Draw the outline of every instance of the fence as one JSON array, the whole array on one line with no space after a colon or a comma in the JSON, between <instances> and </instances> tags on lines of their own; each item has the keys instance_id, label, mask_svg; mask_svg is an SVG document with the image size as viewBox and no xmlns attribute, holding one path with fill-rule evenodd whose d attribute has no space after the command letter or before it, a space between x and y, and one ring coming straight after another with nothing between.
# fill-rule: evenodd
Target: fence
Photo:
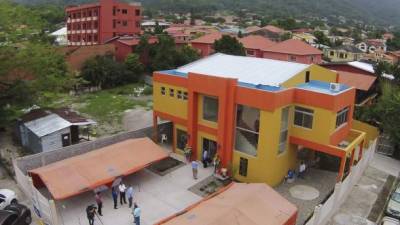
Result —
<instances>
[{"instance_id":1,"label":"fence","mask_svg":"<svg viewBox=\"0 0 400 225\"><path fill-rule=\"evenodd\" d=\"M375 151L377 140L374 140L369 146L368 150L363 151L363 157L356 165L352 167L351 172L343 181L336 184L333 194L327 199L324 204L316 205L313 216L304 224L307 225L325 225L328 221L331 216L338 210L340 206L345 200L355 184L359 181L363 173L373 158Z\"/></svg>"}]
</instances>

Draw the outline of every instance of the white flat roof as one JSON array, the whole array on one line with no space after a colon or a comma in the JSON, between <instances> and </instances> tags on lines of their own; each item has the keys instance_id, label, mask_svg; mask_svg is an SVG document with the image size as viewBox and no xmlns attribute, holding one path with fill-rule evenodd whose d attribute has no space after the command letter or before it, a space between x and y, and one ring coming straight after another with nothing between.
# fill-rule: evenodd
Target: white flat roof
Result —
<instances>
[{"instance_id":1,"label":"white flat roof","mask_svg":"<svg viewBox=\"0 0 400 225\"><path fill-rule=\"evenodd\" d=\"M42 137L57 131L71 126L71 123L62 118L56 114L51 114L49 115L41 118L25 123L25 126L29 129L39 137Z\"/></svg>"},{"instance_id":2,"label":"white flat roof","mask_svg":"<svg viewBox=\"0 0 400 225\"><path fill-rule=\"evenodd\" d=\"M183 73L195 73L219 77L230 78L234 78L241 82L248 83L256 85L260 84L278 87L283 83L304 70L309 67L309 65L290 62L267 59L250 57L226 55L226 54L217 53L213 55L178 68L176 71Z\"/></svg>"},{"instance_id":3,"label":"white flat roof","mask_svg":"<svg viewBox=\"0 0 400 225\"><path fill-rule=\"evenodd\" d=\"M354 62L348 62L348 64L354 67L371 73L375 73L373 65L371 64L366 63L357 61L352 61Z\"/></svg>"},{"instance_id":4,"label":"white flat roof","mask_svg":"<svg viewBox=\"0 0 400 225\"><path fill-rule=\"evenodd\" d=\"M67 27L62 27L62 28L51 33L50 35L55 36L67 35Z\"/></svg>"}]
</instances>

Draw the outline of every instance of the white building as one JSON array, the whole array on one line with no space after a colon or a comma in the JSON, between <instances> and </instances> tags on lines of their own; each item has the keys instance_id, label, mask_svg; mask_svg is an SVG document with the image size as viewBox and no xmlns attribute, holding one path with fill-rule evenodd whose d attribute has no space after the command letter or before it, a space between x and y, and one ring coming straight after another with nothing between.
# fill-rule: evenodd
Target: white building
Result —
<instances>
[{"instance_id":1,"label":"white building","mask_svg":"<svg viewBox=\"0 0 400 225\"><path fill-rule=\"evenodd\" d=\"M55 31L49 35L55 37L55 42L57 45L64 46L68 44L67 33L67 29L68 28L64 27L60 29L56 31Z\"/></svg>"}]
</instances>

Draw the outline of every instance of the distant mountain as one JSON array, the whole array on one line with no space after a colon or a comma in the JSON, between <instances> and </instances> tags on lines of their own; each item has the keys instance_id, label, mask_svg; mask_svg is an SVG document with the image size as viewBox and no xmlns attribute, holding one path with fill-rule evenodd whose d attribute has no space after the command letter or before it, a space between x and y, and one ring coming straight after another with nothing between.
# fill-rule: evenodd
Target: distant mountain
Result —
<instances>
[{"instance_id":1,"label":"distant mountain","mask_svg":"<svg viewBox=\"0 0 400 225\"><path fill-rule=\"evenodd\" d=\"M210 12L218 10L234 10L245 9L266 15L290 15L295 17L302 16L316 16L320 17L329 16L343 16L347 18L361 20L370 23L385 25L395 25L400 26L400 0L140 0L145 8L155 9L173 12L189 12L192 8L197 12ZM93 0L14 0L17 2L31 4L39 4L43 3L50 4L62 4L60 5L76 4L88 2L93 2Z\"/></svg>"}]
</instances>

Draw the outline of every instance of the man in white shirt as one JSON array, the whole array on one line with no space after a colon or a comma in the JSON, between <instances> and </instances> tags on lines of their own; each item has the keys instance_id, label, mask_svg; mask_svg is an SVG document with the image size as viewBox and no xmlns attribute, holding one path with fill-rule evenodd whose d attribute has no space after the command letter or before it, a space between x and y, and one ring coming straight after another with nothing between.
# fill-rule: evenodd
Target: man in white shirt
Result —
<instances>
[{"instance_id":1,"label":"man in white shirt","mask_svg":"<svg viewBox=\"0 0 400 225\"><path fill-rule=\"evenodd\" d=\"M126 205L126 194L125 196L126 187L123 183L122 181L119 185L120 199L120 203L122 206L124 202Z\"/></svg>"},{"instance_id":2,"label":"man in white shirt","mask_svg":"<svg viewBox=\"0 0 400 225\"><path fill-rule=\"evenodd\" d=\"M302 161L299 167L299 178L305 179L304 178L304 174L306 170L306 165L304 161Z\"/></svg>"},{"instance_id":3,"label":"man in white shirt","mask_svg":"<svg viewBox=\"0 0 400 225\"><path fill-rule=\"evenodd\" d=\"M139 206L138 207L137 203L134 203L134 207L133 208L132 213L134 217L134 222L136 225L140 225L140 218L141 210Z\"/></svg>"}]
</instances>

